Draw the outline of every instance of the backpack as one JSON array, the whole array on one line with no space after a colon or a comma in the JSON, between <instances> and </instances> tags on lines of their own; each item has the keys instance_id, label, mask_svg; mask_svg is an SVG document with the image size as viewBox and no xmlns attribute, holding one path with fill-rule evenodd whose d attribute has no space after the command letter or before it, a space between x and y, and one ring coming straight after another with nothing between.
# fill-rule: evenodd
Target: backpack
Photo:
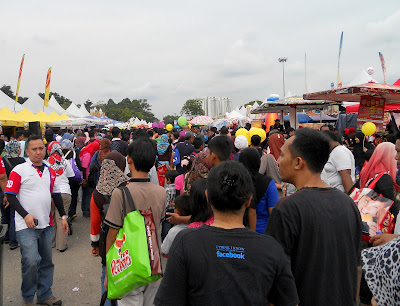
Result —
<instances>
[{"instance_id":1,"label":"backpack","mask_svg":"<svg viewBox=\"0 0 400 306\"><path fill-rule=\"evenodd\" d=\"M96 186L99 175L100 170L98 165L99 157L99 151L95 153L96 155L95 159L94 160L90 165L88 179L87 183L89 187L93 188Z\"/></svg>"},{"instance_id":2,"label":"backpack","mask_svg":"<svg viewBox=\"0 0 400 306\"><path fill-rule=\"evenodd\" d=\"M181 161L179 151L178 149L174 149L173 152L174 150L173 165L175 166L179 165Z\"/></svg>"}]
</instances>

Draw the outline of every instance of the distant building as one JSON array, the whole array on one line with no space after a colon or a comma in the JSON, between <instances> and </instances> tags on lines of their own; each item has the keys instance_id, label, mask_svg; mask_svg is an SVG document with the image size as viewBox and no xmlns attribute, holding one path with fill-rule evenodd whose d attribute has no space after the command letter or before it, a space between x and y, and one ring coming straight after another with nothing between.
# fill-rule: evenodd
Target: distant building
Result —
<instances>
[{"instance_id":1,"label":"distant building","mask_svg":"<svg viewBox=\"0 0 400 306\"><path fill-rule=\"evenodd\" d=\"M214 118L223 117L228 111L228 113L232 112L232 102L230 98L226 97L208 97L201 99L202 103L202 107L205 113L205 115Z\"/></svg>"}]
</instances>

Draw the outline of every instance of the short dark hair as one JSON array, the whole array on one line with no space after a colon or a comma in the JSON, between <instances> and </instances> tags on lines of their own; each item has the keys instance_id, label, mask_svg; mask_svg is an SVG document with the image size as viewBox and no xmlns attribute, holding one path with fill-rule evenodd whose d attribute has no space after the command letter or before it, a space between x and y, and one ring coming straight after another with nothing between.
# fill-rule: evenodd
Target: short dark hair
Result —
<instances>
[{"instance_id":1,"label":"short dark hair","mask_svg":"<svg viewBox=\"0 0 400 306\"><path fill-rule=\"evenodd\" d=\"M189 140L194 138L194 134L191 132L186 132L185 137L184 136L185 140Z\"/></svg>"},{"instance_id":2,"label":"short dark hair","mask_svg":"<svg viewBox=\"0 0 400 306\"><path fill-rule=\"evenodd\" d=\"M175 139L179 139L179 132L175 131L171 134L173 135Z\"/></svg>"},{"instance_id":3,"label":"short dark hair","mask_svg":"<svg viewBox=\"0 0 400 306\"><path fill-rule=\"evenodd\" d=\"M190 216L191 214L191 208L190 210L191 204L191 200L189 195L185 194L181 195L179 195L175 200L175 207L179 212L181 217L182 216Z\"/></svg>"},{"instance_id":4,"label":"short dark hair","mask_svg":"<svg viewBox=\"0 0 400 306\"><path fill-rule=\"evenodd\" d=\"M179 174L176 170L170 170L166 172L165 177L168 181L168 179L172 182L170 183L174 183L176 178Z\"/></svg>"},{"instance_id":5,"label":"short dark hair","mask_svg":"<svg viewBox=\"0 0 400 306\"><path fill-rule=\"evenodd\" d=\"M299 156L304 159L308 167L312 172L317 173L321 173L325 165L329 158L330 152L329 139L322 133L320 131L308 128L301 128L303 129L298 129L295 133L294 141L292 143L289 147L291 154L295 156Z\"/></svg>"},{"instance_id":6,"label":"short dark hair","mask_svg":"<svg viewBox=\"0 0 400 306\"><path fill-rule=\"evenodd\" d=\"M324 135L328 137L330 141L332 141L339 142L339 138L338 137L333 131L329 130L326 130L322 132Z\"/></svg>"},{"instance_id":7,"label":"short dark hair","mask_svg":"<svg viewBox=\"0 0 400 306\"><path fill-rule=\"evenodd\" d=\"M21 131L17 131L15 134L15 138L18 138L24 135L23 134Z\"/></svg>"},{"instance_id":8,"label":"short dark hair","mask_svg":"<svg viewBox=\"0 0 400 306\"><path fill-rule=\"evenodd\" d=\"M132 142L127 148L127 152L128 156L132 159L136 170L142 172L149 172L154 165L157 153L156 148L154 145L153 141L148 138L140 137Z\"/></svg>"},{"instance_id":9,"label":"short dark hair","mask_svg":"<svg viewBox=\"0 0 400 306\"><path fill-rule=\"evenodd\" d=\"M192 216L191 217L190 222L199 222L197 221L206 222L213 214L212 210L207 201L207 196L206 198L205 192L207 188L207 180L202 178L195 180L191 185L190 195L191 201L191 212Z\"/></svg>"},{"instance_id":10,"label":"short dark hair","mask_svg":"<svg viewBox=\"0 0 400 306\"><path fill-rule=\"evenodd\" d=\"M222 128L221 126L220 133L220 134L225 135L229 134L228 133L228 128L224 126Z\"/></svg>"},{"instance_id":11,"label":"short dark hair","mask_svg":"<svg viewBox=\"0 0 400 306\"><path fill-rule=\"evenodd\" d=\"M24 130L23 133L23 135L25 138L29 138L32 134L32 132L28 130Z\"/></svg>"},{"instance_id":12,"label":"short dark hair","mask_svg":"<svg viewBox=\"0 0 400 306\"><path fill-rule=\"evenodd\" d=\"M255 146L259 146L261 142L261 137L258 135L253 135L251 138L251 143Z\"/></svg>"},{"instance_id":13,"label":"short dark hair","mask_svg":"<svg viewBox=\"0 0 400 306\"><path fill-rule=\"evenodd\" d=\"M90 138L95 137L95 135L96 131L93 129L91 129L88 133Z\"/></svg>"},{"instance_id":14,"label":"short dark hair","mask_svg":"<svg viewBox=\"0 0 400 306\"><path fill-rule=\"evenodd\" d=\"M323 129L321 128L327 127L329 127L327 128L331 131L333 131L333 126L328 124L325 124L321 126L320 129L321 130Z\"/></svg>"},{"instance_id":15,"label":"short dark hair","mask_svg":"<svg viewBox=\"0 0 400 306\"><path fill-rule=\"evenodd\" d=\"M222 136L213 137L209 143L208 146L210 153L215 153L221 162L229 160L231 152L232 152L232 139L227 136L220 135Z\"/></svg>"},{"instance_id":16,"label":"short dark hair","mask_svg":"<svg viewBox=\"0 0 400 306\"><path fill-rule=\"evenodd\" d=\"M212 168L208 175L207 182L208 201L216 210L224 212L234 212L240 210L243 206L245 202L249 200L252 194L253 186L252 187L253 182L249 172L242 164L234 161L229 161Z\"/></svg>"},{"instance_id":17,"label":"short dark hair","mask_svg":"<svg viewBox=\"0 0 400 306\"><path fill-rule=\"evenodd\" d=\"M291 127L288 127L286 130L287 134L288 134L293 131L295 131L295 129Z\"/></svg>"},{"instance_id":18,"label":"short dark hair","mask_svg":"<svg viewBox=\"0 0 400 306\"><path fill-rule=\"evenodd\" d=\"M113 127L111 131L112 136L115 137L119 137L117 136L121 133L121 129L117 127Z\"/></svg>"},{"instance_id":19,"label":"short dark hair","mask_svg":"<svg viewBox=\"0 0 400 306\"><path fill-rule=\"evenodd\" d=\"M154 133L154 131L153 130L149 130L147 131L148 137L153 137Z\"/></svg>"},{"instance_id":20,"label":"short dark hair","mask_svg":"<svg viewBox=\"0 0 400 306\"><path fill-rule=\"evenodd\" d=\"M201 147L204 143L204 139L201 137L195 137L193 143L194 148L197 150L201 148Z\"/></svg>"},{"instance_id":21,"label":"short dark hair","mask_svg":"<svg viewBox=\"0 0 400 306\"><path fill-rule=\"evenodd\" d=\"M30 141L39 140L39 139L43 141L42 136L33 134L33 135L30 136L26 142L26 148L29 148L29 145Z\"/></svg>"},{"instance_id":22,"label":"short dark hair","mask_svg":"<svg viewBox=\"0 0 400 306\"><path fill-rule=\"evenodd\" d=\"M45 135L44 136L47 142L50 142L54 140L54 135L53 137L54 133L53 130L49 128L49 130L48 128L45 132ZM39 135L38 135L38 136L42 137Z\"/></svg>"}]
</instances>

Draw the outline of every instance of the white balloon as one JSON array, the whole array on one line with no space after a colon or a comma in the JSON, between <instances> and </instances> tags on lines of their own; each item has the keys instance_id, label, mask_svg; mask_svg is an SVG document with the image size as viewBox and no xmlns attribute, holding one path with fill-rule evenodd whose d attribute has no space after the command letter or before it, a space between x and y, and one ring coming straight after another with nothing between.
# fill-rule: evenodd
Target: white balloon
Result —
<instances>
[{"instance_id":1,"label":"white balloon","mask_svg":"<svg viewBox=\"0 0 400 306\"><path fill-rule=\"evenodd\" d=\"M368 69L367 67L367 73L370 75L374 74L374 68L373 67L369 67Z\"/></svg>"}]
</instances>

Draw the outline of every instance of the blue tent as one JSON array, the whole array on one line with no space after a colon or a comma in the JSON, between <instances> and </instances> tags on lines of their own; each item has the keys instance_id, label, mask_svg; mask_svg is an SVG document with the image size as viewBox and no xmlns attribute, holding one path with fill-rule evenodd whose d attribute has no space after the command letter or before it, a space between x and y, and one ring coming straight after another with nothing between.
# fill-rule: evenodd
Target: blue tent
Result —
<instances>
[{"instance_id":1,"label":"blue tent","mask_svg":"<svg viewBox=\"0 0 400 306\"><path fill-rule=\"evenodd\" d=\"M298 123L312 123L313 121L313 119L311 117L304 113L297 113L297 119ZM285 115L287 116L284 116L284 121L289 121L289 115Z\"/></svg>"}]
</instances>

